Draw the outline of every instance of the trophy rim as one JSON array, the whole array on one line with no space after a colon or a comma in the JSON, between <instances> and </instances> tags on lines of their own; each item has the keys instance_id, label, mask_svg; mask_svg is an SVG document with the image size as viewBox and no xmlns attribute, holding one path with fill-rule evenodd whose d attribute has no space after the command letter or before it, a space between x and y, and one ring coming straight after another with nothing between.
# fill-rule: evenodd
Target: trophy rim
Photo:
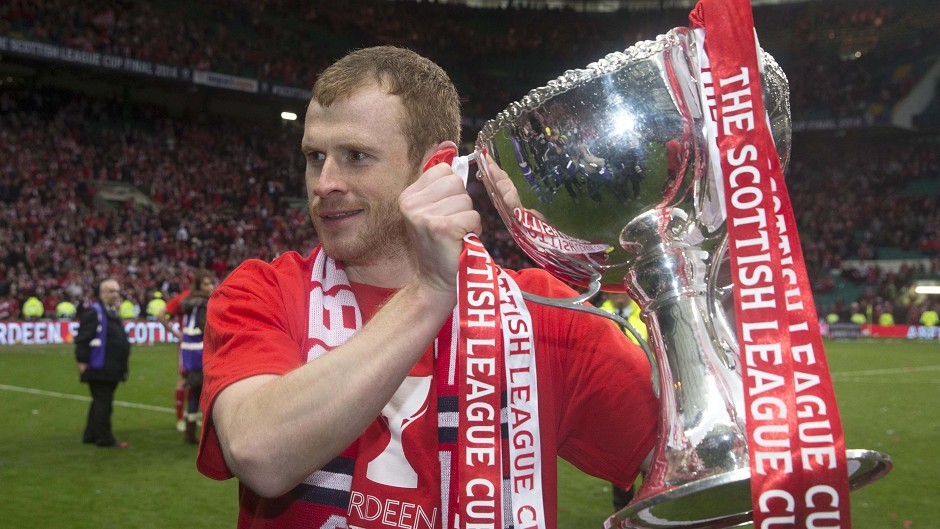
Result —
<instances>
[{"instance_id":1,"label":"trophy rim","mask_svg":"<svg viewBox=\"0 0 940 529\"><path fill-rule=\"evenodd\" d=\"M532 89L520 99L511 103L494 118L486 121L477 136L476 145L479 149L500 130L510 125L521 116L539 108L548 101L556 97L595 79L616 71L632 63L645 59L662 52L678 43L680 35L694 35L689 28L679 26L659 35L653 40L640 41L622 51L612 52L582 68L569 69L555 79L550 81L546 85ZM758 60L763 62L763 70L768 77L777 76L785 91L789 90L789 81L785 73L773 56L758 45ZM786 115L790 116L789 98L785 97L781 101ZM694 37L688 44L695 46Z\"/></svg>"},{"instance_id":2,"label":"trophy rim","mask_svg":"<svg viewBox=\"0 0 940 529\"><path fill-rule=\"evenodd\" d=\"M598 78L617 71L631 64L658 54L677 44L680 34L692 34L687 27L676 27L650 40L640 41L622 51L611 52L602 58L590 63L586 67L566 70L562 75L542 86L531 90L520 99L511 103L495 117L485 122L477 137L476 146L481 148L485 141L492 138L499 130L514 123L521 116L539 108L548 101L558 96Z\"/></svg>"}]
</instances>

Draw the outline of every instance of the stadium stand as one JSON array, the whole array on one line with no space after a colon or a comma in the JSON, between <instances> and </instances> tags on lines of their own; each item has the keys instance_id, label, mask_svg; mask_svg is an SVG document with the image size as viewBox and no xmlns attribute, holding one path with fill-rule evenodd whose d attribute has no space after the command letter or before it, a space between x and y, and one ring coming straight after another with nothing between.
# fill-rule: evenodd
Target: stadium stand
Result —
<instances>
[{"instance_id":1,"label":"stadium stand","mask_svg":"<svg viewBox=\"0 0 940 529\"><path fill-rule=\"evenodd\" d=\"M483 9L431 2L351 0L341 10L328 0L148 1L67 2L63 0L11 0L0 7L0 317L19 317L19 304L35 293L51 313L61 299L83 300L97 279L109 274L120 276L129 296L142 304L153 289L173 295L191 268L206 266L223 276L246 257L269 259L288 249L308 250L317 242L305 212L298 126L275 117L284 108L301 114L310 85L324 66L348 49L382 43L407 46L432 57L450 70L465 100L465 140L472 141L480 125L528 91L565 71L685 23L688 8L594 14L567 10ZM940 152L938 79L940 15L930 1L795 2L754 8L762 46L773 53L790 78L794 130L792 162L787 175L819 311L847 313L853 301L872 307L871 318L890 310L898 323L915 322L930 302L909 292L913 280L940 278ZM477 187L473 191L484 218L493 257L512 267L529 266Z\"/></svg>"}]
</instances>

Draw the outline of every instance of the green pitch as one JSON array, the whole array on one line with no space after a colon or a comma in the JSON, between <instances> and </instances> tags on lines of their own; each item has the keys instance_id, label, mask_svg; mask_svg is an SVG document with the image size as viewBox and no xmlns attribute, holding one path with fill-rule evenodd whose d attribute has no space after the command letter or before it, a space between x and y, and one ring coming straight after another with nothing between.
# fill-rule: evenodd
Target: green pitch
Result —
<instances>
[{"instance_id":1,"label":"green pitch","mask_svg":"<svg viewBox=\"0 0 940 529\"><path fill-rule=\"evenodd\" d=\"M189 529L235 527L238 492L234 481L216 482L202 476L194 468L195 448L182 444L182 435L176 431L172 399L176 373L176 346L136 347L132 355L130 382L119 387L113 421L116 437L131 442L128 450L106 450L80 444L88 404L86 386L79 384L70 346L21 346L0 349L0 528L172 528ZM854 529L940 529L940 487L937 483L940 433L940 342L860 341L827 343L827 351L844 425L847 447L873 449L890 453L896 468L883 479L851 495ZM598 528L611 512L609 484L584 475L562 461L560 469L560 528Z\"/></svg>"}]
</instances>

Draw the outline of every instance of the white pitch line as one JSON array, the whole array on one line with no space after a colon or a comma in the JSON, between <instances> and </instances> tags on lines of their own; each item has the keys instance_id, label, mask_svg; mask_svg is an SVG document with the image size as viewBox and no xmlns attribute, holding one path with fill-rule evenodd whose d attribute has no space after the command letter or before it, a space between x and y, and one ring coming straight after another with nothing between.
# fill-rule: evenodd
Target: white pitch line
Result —
<instances>
[{"instance_id":1,"label":"white pitch line","mask_svg":"<svg viewBox=\"0 0 940 529\"><path fill-rule=\"evenodd\" d=\"M923 380L919 380L900 378L886 378L858 377L854 378L840 377L837 379L841 383L854 383L874 385L879 384L890 384L894 385L903 384L907 385L920 384L940 385L940 379Z\"/></svg>"},{"instance_id":2,"label":"white pitch line","mask_svg":"<svg viewBox=\"0 0 940 529\"><path fill-rule=\"evenodd\" d=\"M911 368L898 368L840 372L832 372L831 376L838 379L899 374L908 374L929 371L940 371L940 365ZM0 384L0 390L10 391L87 402L91 402L91 397L30 388ZM170 408L123 401L114 401L114 405L123 407L153 411L164 413L175 413L174 409Z\"/></svg>"},{"instance_id":3,"label":"white pitch line","mask_svg":"<svg viewBox=\"0 0 940 529\"><path fill-rule=\"evenodd\" d=\"M86 396L56 392L30 388L0 384L0 390L12 391L17 392L50 397L88 402L92 401L90 397ZM176 413L173 408L155 406L137 403L116 400L113 404L117 406L167 413Z\"/></svg>"},{"instance_id":4,"label":"white pitch line","mask_svg":"<svg viewBox=\"0 0 940 529\"><path fill-rule=\"evenodd\" d=\"M940 365L933 366L911 367L907 368L903 367L899 368L868 370L857 371L831 372L832 377L836 378L866 376L875 376L899 374L905 374L918 373L928 371L940 371Z\"/></svg>"}]
</instances>

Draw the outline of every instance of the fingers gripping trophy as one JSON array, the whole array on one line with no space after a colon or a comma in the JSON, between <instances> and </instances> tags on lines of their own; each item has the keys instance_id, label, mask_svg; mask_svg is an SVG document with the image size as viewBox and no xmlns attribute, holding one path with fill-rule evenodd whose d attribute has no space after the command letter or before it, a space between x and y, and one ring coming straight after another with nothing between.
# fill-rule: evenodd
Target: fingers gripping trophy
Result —
<instances>
[{"instance_id":1,"label":"fingers gripping trophy","mask_svg":"<svg viewBox=\"0 0 940 529\"><path fill-rule=\"evenodd\" d=\"M787 78L771 56L758 48L747 0L703 1L692 14L693 28L678 28L562 76L533 91L487 123L477 139L477 156L487 152L509 176L494 174L478 163L487 191L516 242L540 267L587 291L576 299L558 300L527 296L534 301L590 312L595 309L583 303L599 291L628 292L641 308L651 342L643 344L654 366L654 384L662 405L659 439L641 487L632 503L605 522L608 527L651 528L734 528L753 521L756 527L850 527L847 492L872 482L891 470L890 456L872 450L846 450L782 173L790 151L790 119Z\"/></svg>"}]
</instances>

